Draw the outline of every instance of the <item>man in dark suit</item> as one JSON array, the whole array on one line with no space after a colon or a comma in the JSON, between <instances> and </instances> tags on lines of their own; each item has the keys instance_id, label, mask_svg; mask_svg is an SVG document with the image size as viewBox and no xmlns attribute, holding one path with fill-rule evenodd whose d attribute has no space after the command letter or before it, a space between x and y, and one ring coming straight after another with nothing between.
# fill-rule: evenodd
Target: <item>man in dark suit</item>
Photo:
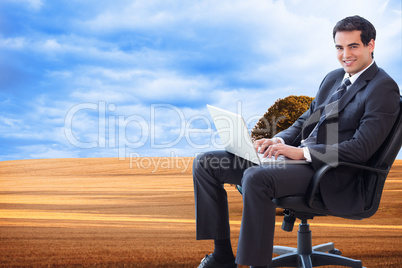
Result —
<instances>
[{"instance_id":1,"label":"man in dark suit","mask_svg":"<svg viewBox=\"0 0 402 268\"><path fill-rule=\"evenodd\" d=\"M245 160L223 151L204 153L195 159L193 169L196 212L196 221L197 239L213 239L215 246L214 252L203 259L199 267L237 267L236 263L256 267L267 267L271 263L275 220L275 206L271 199L289 195L304 194L315 171L325 164L337 165L339 161L366 163L386 138L399 112L399 89L393 79L383 70L377 67L373 59L376 33L374 26L368 21L358 16L342 19L334 28L333 35L338 59L343 68L332 71L323 80L316 96L309 109L289 128L277 134L274 138L255 141L255 147L267 157L283 155L293 159L306 159L311 165L294 165L290 164L280 167L273 165L255 165ZM320 189L324 203L333 213L341 215L362 211L364 202L364 194L362 182L355 178L353 170L338 169L321 182ZM223 183L238 184L243 186L243 215L239 238L236 261L231 247L227 198Z\"/></svg>"}]
</instances>

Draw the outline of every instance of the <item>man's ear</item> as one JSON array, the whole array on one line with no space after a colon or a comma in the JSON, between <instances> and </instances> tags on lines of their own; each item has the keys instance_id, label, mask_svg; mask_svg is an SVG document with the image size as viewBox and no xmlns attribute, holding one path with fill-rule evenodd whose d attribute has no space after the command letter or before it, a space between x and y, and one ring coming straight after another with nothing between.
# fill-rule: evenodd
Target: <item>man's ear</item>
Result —
<instances>
[{"instance_id":1,"label":"man's ear","mask_svg":"<svg viewBox=\"0 0 402 268\"><path fill-rule=\"evenodd\" d=\"M369 50L371 53L374 51L375 45L375 41L376 40L372 39L371 40L368 44Z\"/></svg>"}]
</instances>

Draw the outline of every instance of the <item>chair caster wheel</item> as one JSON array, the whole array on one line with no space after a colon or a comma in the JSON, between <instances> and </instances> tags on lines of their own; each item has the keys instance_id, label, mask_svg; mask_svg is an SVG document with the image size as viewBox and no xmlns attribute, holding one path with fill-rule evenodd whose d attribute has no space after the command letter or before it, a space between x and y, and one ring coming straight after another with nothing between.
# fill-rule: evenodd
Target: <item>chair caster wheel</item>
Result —
<instances>
[{"instance_id":1,"label":"chair caster wheel","mask_svg":"<svg viewBox=\"0 0 402 268\"><path fill-rule=\"evenodd\" d=\"M327 253L338 255L342 255L341 251L337 249L332 249L334 250L331 250Z\"/></svg>"}]
</instances>

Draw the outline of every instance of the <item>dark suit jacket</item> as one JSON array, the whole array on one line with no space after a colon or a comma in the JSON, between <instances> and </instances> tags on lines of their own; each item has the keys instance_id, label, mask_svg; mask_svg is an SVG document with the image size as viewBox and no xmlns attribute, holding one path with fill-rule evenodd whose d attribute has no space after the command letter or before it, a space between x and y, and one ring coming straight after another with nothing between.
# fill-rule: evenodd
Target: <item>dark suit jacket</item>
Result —
<instances>
[{"instance_id":1,"label":"dark suit jacket","mask_svg":"<svg viewBox=\"0 0 402 268\"><path fill-rule=\"evenodd\" d=\"M399 88L393 79L383 70L377 67L374 62L353 84L339 101L338 112L331 115L320 125L317 135L317 144L310 146L309 150L312 157L312 166L315 171L325 164L337 165L337 163L343 161L363 164L367 162L384 141L394 123L399 112ZM349 168L337 168L321 182L320 187L322 197L329 210L336 214L348 214L362 211L364 204L364 194L362 182L356 175L356 171ZM307 138L318 121L322 110L332 94L340 85L345 73L343 69L338 69L329 73L322 82L315 98L310 107L290 128L275 135L283 138L286 144L297 146L301 145L301 140Z\"/></svg>"}]
</instances>

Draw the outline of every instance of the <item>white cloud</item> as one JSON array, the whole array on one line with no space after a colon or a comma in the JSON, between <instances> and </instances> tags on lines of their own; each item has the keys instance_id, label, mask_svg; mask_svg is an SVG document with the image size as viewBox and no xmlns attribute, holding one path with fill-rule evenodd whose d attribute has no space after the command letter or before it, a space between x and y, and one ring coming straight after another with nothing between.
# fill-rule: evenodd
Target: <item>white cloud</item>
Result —
<instances>
[{"instance_id":1,"label":"white cloud","mask_svg":"<svg viewBox=\"0 0 402 268\"><path fill-rule=\"evenodd\" d=\"M43 43L43 48L49 51L49 50L52 51L56 51L61 49L61 45L56 41L58 40L51 39L50 40L46 40L44 44Z\"/></svg>"},{"instance_id":2,"label":"white cloud","mask_svg":"<svg viewBox=\"0 0 402 268\"><path fill-rule=\"evenodd\" d=\"M26 45L27 44L25 38L21 37L11 38L1 38L0 36L0 48L7 49L18 50L24 48Z\"/></svg>"},{"instance_id":3,"label":"white cloud","mask_svg":"<svg viewBox=\"0 0 402 268\"><path fill-rule=\"evenodd\" d=\"M27 3L27 6L36 11L40 9L41 8L43 4L42 0L3 0L1 1L8 2L14 2L19 3L25 7Z\"/></svg>"},{"instance_id":4,"label":"white cloud","mask_svg":"<svg viewBox=\"0 0 402 268\"><path fill-rule=\"evenodd\" d=\"M39 150L35 153L31 153L30 156L29 154L30 158L38 159L57 158L78 158L79 156L80 155L76 152L64 150L57 150L50 148L45 148L41 147L43 148L38 148L35 150Z\"/></svg>"},{"instance_id":5,"label":"white cloud","mask_svg":"<svg viewBox=\"0 0 402 268\"><path fill-rule=\"evenodd\" d=\"M21 120L19 119L9 118L0 115L0 125L2 125L3 131L5 127L9 127L14 128L16 125L21 124Z\"/></svg>"}]
</instances>

